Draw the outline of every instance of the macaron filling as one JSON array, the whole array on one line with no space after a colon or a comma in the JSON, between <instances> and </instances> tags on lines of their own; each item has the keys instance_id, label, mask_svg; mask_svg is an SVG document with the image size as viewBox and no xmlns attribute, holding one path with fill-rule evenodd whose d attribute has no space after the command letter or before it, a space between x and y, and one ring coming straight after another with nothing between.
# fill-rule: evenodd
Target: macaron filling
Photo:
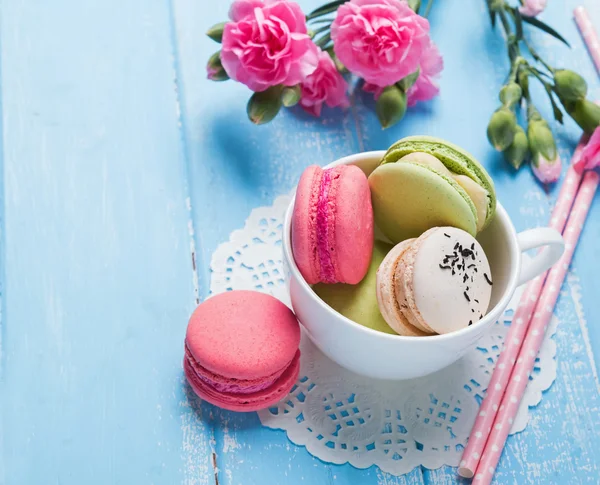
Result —
<instances>
[{"instance_id":1,"label":"macaron filling","mask_svg":"<svg viewBox=\"0 0 600 485\"><path fill-rule=\"evenodd\" d=\"M280 370L270 375L255 379L243 379L229 378L215 374L199 363L193 356L186 344L185 353L185 358L194 376L215 391L236 394L249 394L262 391L273 385L283 374L298 356L299 352L297 352L293 359Z\"/></svg>"},{"instance_id":2,"label":"macaron filling","mask_svg":"<svg viewBox=\"0 0 600 485\"><path fill-rule=\"evenodd\" d=\"M318 200L317 205L317 248L320 270L320 280L325 283L335 283L337 280L335 274L335 268L333 259L332 250L335 246L335 215L334 208L330 201L335 199L334 195L334 182L339 176L339 171L334 168L324 170L321 180Z\"/></svg>"}]
</instances>

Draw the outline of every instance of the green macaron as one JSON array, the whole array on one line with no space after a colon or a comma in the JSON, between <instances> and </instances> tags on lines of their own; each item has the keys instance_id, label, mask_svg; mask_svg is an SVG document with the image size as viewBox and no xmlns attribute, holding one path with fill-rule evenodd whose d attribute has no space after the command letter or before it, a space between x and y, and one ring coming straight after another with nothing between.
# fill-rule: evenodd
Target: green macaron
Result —
<instances>
[{"instance_id":1,"label":"green macaron","mask_svg":"<svg viewBox=\"0 0 600 485\"><path fill-rule=\"evenodd\" d=\"M321 299L340 314L366 327L389 334L397 334L389 326L383 318L379 309L376 293L376 278L377 270L392 246L383 242L375 240L371 261L368 272L361 282L356 285L344 284L327 284L319 283L313 286L314 290Z\"/></svg>"},{"instance_id":2,"label":"green macaron","mask_svg":"<svg viewBox=\"0 0 600 485\"><path fill-rule=\"evenodd\" d=\"M478 161L466 151L444 140L423 136L414 136L400 140L389 148L378 167L369 176L375 222L379 228L392 242L397 243L406 239L419 236L428 229L438 226L452 226L465 230L474 236L488 225L494 216L496 207L496 196L492 179Z\"/></svg>"}]
</instances>

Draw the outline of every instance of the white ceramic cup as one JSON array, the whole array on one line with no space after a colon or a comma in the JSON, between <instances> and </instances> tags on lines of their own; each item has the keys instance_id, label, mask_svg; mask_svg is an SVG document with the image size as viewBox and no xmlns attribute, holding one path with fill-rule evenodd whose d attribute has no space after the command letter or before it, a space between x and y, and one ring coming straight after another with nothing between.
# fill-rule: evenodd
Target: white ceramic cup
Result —
<instances>
[{"instance_id":1,"label":"white ceramic cup","mask_svg":"<svg viewBox=\"0 0 600 485\"><path fill-rule=\"evenodd\" d=\"M558 260L564 249L564 242L560 233L550 228L536 228L517 234L507 213L498 202L495 219L478 237L490 263L494 282L489 311L485 317L467 328L447 334L424 337L411 337L386 334L363 326L339 314L319 298L302 276L293 258L291 243L291 219L294 203L292 199L286 214L283 231L283 248L286 277L289 284L292 305L297 317L316 346L330 358L345 368L362 375L381 379L402 380L424 376L449 366L474 347L479 340L502 314L518 286L542 273ZM332 163L328 167L344 164L357 165L368 175L377 167L385 151L372 151L349 156ZM522 261L522 252L542 246L547 246L533 257Z\"/></svg>"}]
</instances>

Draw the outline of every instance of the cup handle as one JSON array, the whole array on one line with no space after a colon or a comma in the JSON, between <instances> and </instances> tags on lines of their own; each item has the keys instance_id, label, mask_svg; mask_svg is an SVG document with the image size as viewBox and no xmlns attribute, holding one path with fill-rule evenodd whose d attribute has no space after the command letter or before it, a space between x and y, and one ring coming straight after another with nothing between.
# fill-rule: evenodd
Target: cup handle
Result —
<instances>
[{"instance_id":1,"label":"cup handle","mask_svg":"<svg viewBox=\"0 0 600 485\"><path fill-rule=\"evenodd\" d=\"M553 228L544 227L527 230L522 232L517 235L518 242L521 252L535 248L545 246L542 250L537 253L532 259L524 260L519 277L518 285L521 285L541 274L547 270L560 259L563 253L565 244L562 235Z\"/></svg>"}]
</instances>

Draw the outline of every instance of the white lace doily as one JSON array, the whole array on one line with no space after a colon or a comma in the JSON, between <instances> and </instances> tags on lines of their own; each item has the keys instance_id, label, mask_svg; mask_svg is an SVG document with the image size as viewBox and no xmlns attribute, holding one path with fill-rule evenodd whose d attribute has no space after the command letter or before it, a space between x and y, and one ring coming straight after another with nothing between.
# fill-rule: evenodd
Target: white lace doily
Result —
<instances>
[{"instance_id":1,"label":"white lace doily","mask_svg":"<svg viewBox=\"0 0 600 485\"><path fill-rule=\"evenodd\" d=\"M431 469L446 465L457 466L508 328L518 296L518 291L502 318L482 340L479 347L448 368L430 376L403 382L378 381L353 374L328 359L304 335L301 344L302 355L300 377L288 398L275 407L259 412L262 425L285 430L292 443L305 446L310 453L324 461L339 464L347 462L360 469L376 465L386 472L398 475L407 473L419 464ZM285 211L290 201L290 196L280 196L272 206L253 209L244 228L233 232L229 240L218 247L211 260L211 292L216 293L236 289L251 289L268 292L289 305L281 258L281 233ZM558 322L554 317L511 433L521 431L526 427L529 416L528 408L539 403L543 391L549 388L556 376L555 344L552 339Z\"/></svg>"}]
</instances>

